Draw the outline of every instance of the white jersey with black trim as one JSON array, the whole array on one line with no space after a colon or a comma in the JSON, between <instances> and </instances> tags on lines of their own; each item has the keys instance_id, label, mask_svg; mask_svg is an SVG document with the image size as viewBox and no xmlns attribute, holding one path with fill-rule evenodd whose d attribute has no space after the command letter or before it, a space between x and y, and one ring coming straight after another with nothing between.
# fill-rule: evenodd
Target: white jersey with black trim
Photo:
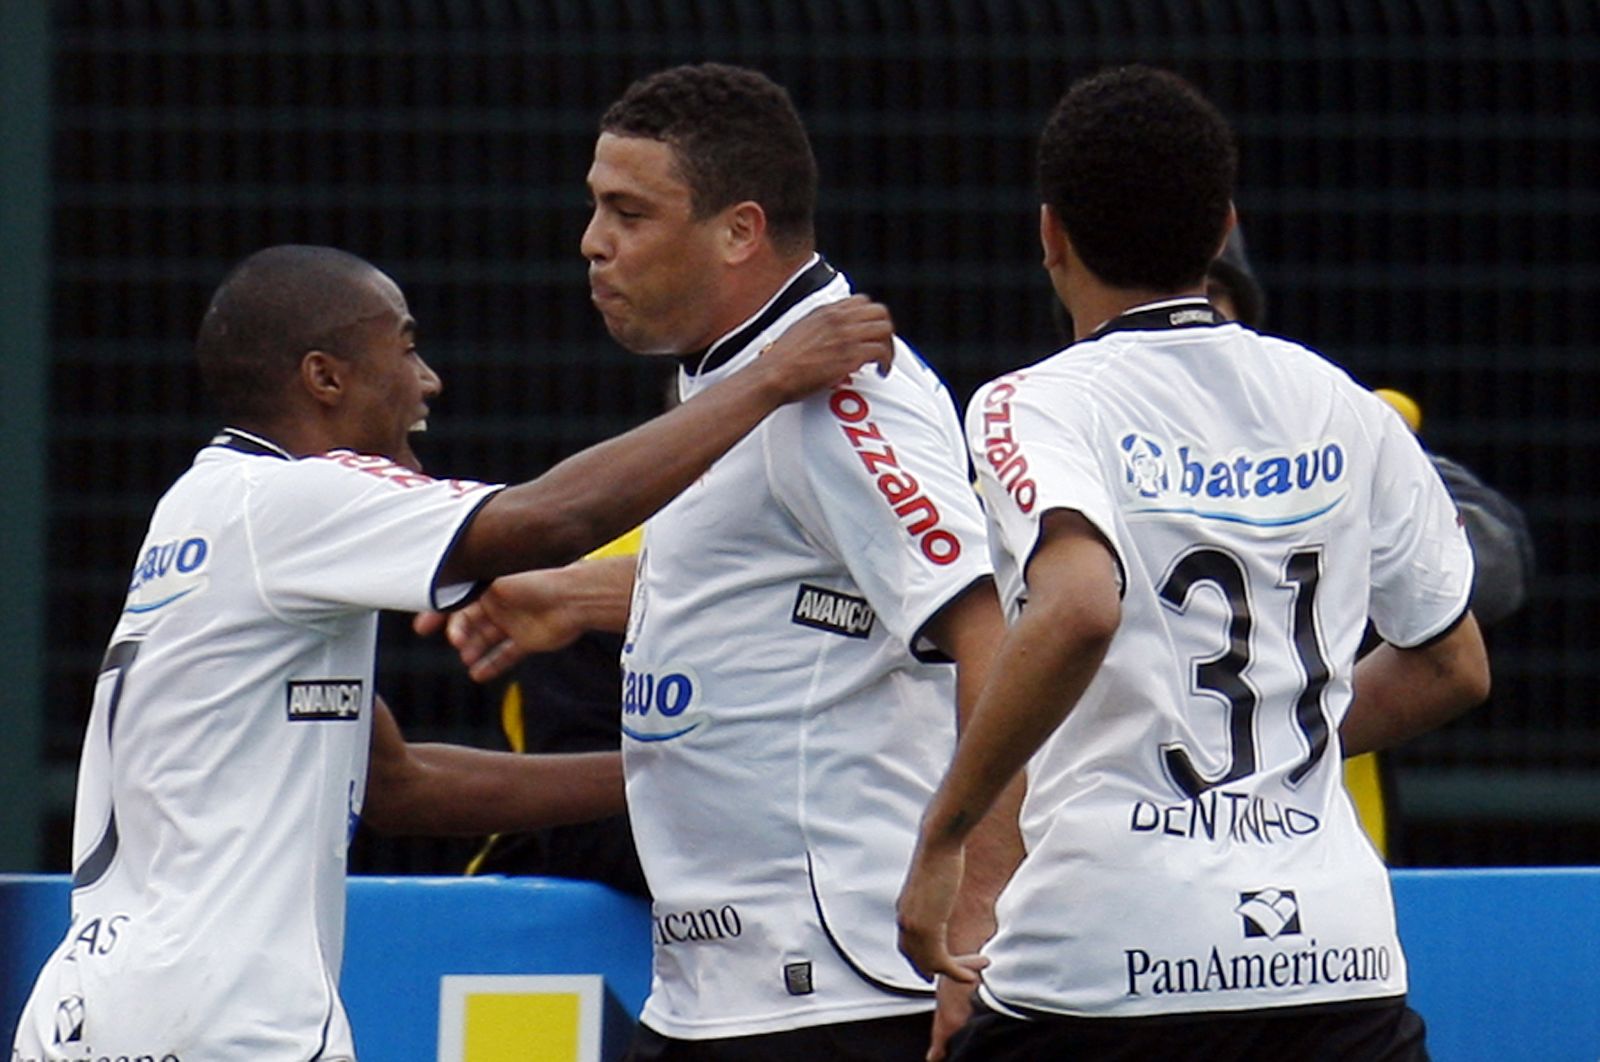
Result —
<instances>
[{"instance_id":1,"label":"white jersey with black trim","mask_svg":"<svg viewBox=\"0 0 1600 1062\"><path fill-rule=\"evenodd\" d=\"M1030 761L1022 826L1028 854L1000 901L983 993L998 1010L1112 1017L1258 1009L1399 996L1407 984L1386 869L1363 832L1342 783L1338 728L1350 705L1355 656L1368 616L1388 642L1413 647L1449 630L1465 612L1472 574L1471 555L1454 506L1420 446L1394 410L1307 348L1222 322L1202 299L1141 306L1037 365L986 384L969 405L966 430L985 499L1002 600L1013 620L1027 600L1025 570L1047 511L1076 510L1105 535L1123 577L1122 621L1101 668L1072 712Z\"/></svg>"},{"instance_id":2,"label":"white jersey with black trim","mask_svg":"<svg viewBox=\"0 0 1600 1062\"><path fill-rule=\"evenodd\" d=\"M364 797L371 725L377 609L417 610L458 605L474 587L434 585L450 546L495 487L476 482L435 480L377 457L341 452L295 460L269 442L231 428L203 450L156 506L99 678L82 754L74 816L72 925L40 975L18 1029L14 1060L122 1058L208 1062L352 1058L352 1037L337 992L343 941L347 847Z\"/></svg>"},{"instance_id":3,"label":"white jersey with black trim","mask_svg":"<svg viewBox=\"0 0 1600 1062\"><path fill-rule=\"evenodd\" d=\"M920 633L931 616L990 572L980 511L971 485L956 411L937 376L898 340L896 363L887 379L865 369L839 387L774 413L647 525L624 652L623 744L632 827L654 899L654 977L642 1021L667 1037L702 1039L748 1035L929 1009L928 987L896 950L893 906L921 813L954 747L954 667L937 659ZM848 282L816 257L759 314L710 350L680 381L685 399L753 362L762 347L813 308L848 297Z\"/></svg>"}]
</instances>

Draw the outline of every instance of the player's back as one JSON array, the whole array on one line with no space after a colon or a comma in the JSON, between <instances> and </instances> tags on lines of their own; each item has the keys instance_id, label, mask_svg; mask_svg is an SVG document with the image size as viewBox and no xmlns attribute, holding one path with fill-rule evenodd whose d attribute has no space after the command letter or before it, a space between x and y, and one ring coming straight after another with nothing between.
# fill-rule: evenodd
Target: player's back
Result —
<instances>
[{"instance_id":1,"label":"player's back","mask_svg":"<svg viewBox=\"0 0 1600 1062\"><path fill-rule=\"evenodd\" d=\"M1337 729L1349 705L1355 653L1369 611L1400 644L1414 644L1447 627L1463 609L1471 562L1449 535L1454 517L1438 478L1398 417L1333 365L1298 345L1215 322L1203 301L1129 313L1123 324L980 390L968 415L969 441L980 458L1004 600L1013 611L1026 599L1018 558L1030 558L1042 515L1057 507L1081 512L1107 539L1123 580L1122 620L1096 678L1032 763L1023 824L1030 854L1005 896L990 978L1001 998L1083 1013L1142 1014L1369 998L1403 991L1404 975L1382 866L1363 837L1340 783ZM1129 895L1126 917L1107 921L1104 909L1064 907L1055 898L1067 882L1072 895ZM1338 979L1310 972L1323 959L1317 940L1371 957ZM1287 974L1257 973L1281 945ZM1299 910L1318 916L1302 932Z\"/></svg>"}]
</instances>

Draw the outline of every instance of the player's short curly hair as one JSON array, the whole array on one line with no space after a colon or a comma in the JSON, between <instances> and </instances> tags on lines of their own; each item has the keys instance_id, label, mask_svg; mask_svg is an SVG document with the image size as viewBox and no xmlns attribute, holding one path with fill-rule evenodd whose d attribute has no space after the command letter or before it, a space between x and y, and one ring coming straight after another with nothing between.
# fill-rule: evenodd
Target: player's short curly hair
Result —
<instances>
[{"instance_id":1,"label":"player's short curly hair","mask_svg":"<svg viewBox=\"0 0 1600 1062\"><path fill-rule=\"evenodd\" d=\"M672 147L683 180L689 186L694 217L705 218L737 202L751 200L763 207L773 245L786 254L809 250L814 239L813 220L817 191L817 166L803 124L786 90L757 71L724 64L706 63L668 68L634 82L600 119L600 132L663 141Z\"/></svg>"},{"instance_id":2,"label":"player's short curly hair","mask_svg":"<svg viewBox=\"0 0 1600 1062\"><path fill-rule=\"evenodd\" d=\"M243 428L268 422L282 412L288 385L306 352L318 349L347 358L357 353L352 326L352 304L365 293L365 284L379 271L364 259L336 248L304 245L279 245L256 252L233 267L216 290L198 329L196 352L203 383L222 417Z\"/></svg>"},{"instance_id":3,"label":"player's short curly hair","mask_svg":"<svg viewBox=\"0 0 1600 1062\"><path fill-rule=\"evenodd\" d=\"M1100 280L1117 287L1169 292L1198 283L1220 247L1234 185L1237 157L1233 135L1221 113L1184 80L1172 73L1138 65L1104 71L1073 84L1044 127L1038 150L1038 178L1043 201L1055 211L1081 260Z\"/></svg>"}]
</instances>

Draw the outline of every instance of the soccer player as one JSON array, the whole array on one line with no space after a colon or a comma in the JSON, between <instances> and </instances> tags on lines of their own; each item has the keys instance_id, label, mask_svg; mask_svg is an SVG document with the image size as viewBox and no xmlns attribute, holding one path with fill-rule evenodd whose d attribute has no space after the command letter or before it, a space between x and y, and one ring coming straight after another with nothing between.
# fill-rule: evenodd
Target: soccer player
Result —
<instances>
[{"instance_id":1,"label":"soccer player","mask_svg":"<svg viewBox=\"0 0 1600 1062\"><path fill-rule=\"evenodd\" d=\"M893 904L920 815L953 748L958 698L970 705L1003 626L955 409L937 376L898 339L894 372L860 379L776 413L649 522L637 567L622 558L498 582L472 614L452 619L452 637L478 677L488 677L522 650L552 648L584 627L626 625L621 715L629 813L654 904L654 978L631 1057L636 1060L921 1060L930 1047L931 991L896 949ZM814 250L815 161L798 115L784 90L755 71L710 63L665 70L633 84L603 117L587 184L595 206L582 242L596 305L613 336L633 352L676 356L685 399L741 376L810 309L848 297L849 281ZM992 831L992 851L975 858L966 896L981 898L1017 857L1013 829ZM962 919L963 949L982 943L986 927ZM946 1024L963 1001L941 1000Z\"/></svg>"},{"instance_id":2,"label":"soccer player","mask_svg":"<svg viewBox=\"0 0 1600 1062\"><path fill-rule=\"evenodd\" d=\"M1385 867L1362 833L1340 779L1341 754L1388 745L1443 722L1487 695L1488 663L1468 604L1472 560L1453 505L1414 437L1393 409L1308 349L1225 322L1203 296L1205 271L1231 226L1235 149L1219 113L1177 76L1132 66L1075 83L1046 124L1038 150L1044 264L1075 325L1076 342L1047 360L984 385L969 406L966 434L980 473L1002 598L1012 623L949 772L927 811L899 906L902 947L922 970L970 980L979 975L949 957L944 926L968 831L1003 785L1026 763L1025 857L1001 896L975 1017L951 1043L954 1059L1054 1058L1405 1059L1425 1057L1421 1021L1405 1006L1406 974ZM1354 663L1368 612L1387 643Z\"/></svg>"},{"instance_id":3,"label":"soccer player","mask_svg":"<svg viewBox=\"0 0 1600 1062\"><path fill-rule=\"evenodd\" d=\"M353 1037L338 997L347 841L360 815L389 831L477 833L592 817L621 807L616 757L534 757L442 746L407 746L373 686L376 610L448 608L466 601L482 581L505 572L568 561L647 517L778 405L835 382L865 362L892 359L888 313L866 299L837 302L791 328L749 371L652 422L563 462L538 479L511 488L424 476L407 438L423 425L441 382L417 353L415 326L399 287L369 263L334 248L283 246L253 254L224 279L202 321L196 346L202 375L229 422L157 504L102 666L80 766L73 844L72 925L39 977L14 1039L14 1062L112 1057L250 1061L354 1058Z\"/></svg>"}]
</instances>

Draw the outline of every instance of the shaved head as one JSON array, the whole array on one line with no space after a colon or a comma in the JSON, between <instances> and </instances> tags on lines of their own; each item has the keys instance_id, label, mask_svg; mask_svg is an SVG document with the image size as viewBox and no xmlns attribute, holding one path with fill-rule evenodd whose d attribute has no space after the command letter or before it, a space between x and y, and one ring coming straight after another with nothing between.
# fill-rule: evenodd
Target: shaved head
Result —
<instances>
[{"instance_id":1,"label":"shaved head","mask_svg":"<svg viewBox=\"0 0 1600 1062\"><path fill-rule=\"evenodd\" d=\"M236 265L216 290L197 333L196 351L204 384L226 420L243 425L271 420L283 407L289 385L307 351L318 350L348 358L358 353L357 325L383 312L384 306L375 300L372 283L384 275L364 259L332 247L284 245L261 250Z\"/></svg>"}]
</instances>

